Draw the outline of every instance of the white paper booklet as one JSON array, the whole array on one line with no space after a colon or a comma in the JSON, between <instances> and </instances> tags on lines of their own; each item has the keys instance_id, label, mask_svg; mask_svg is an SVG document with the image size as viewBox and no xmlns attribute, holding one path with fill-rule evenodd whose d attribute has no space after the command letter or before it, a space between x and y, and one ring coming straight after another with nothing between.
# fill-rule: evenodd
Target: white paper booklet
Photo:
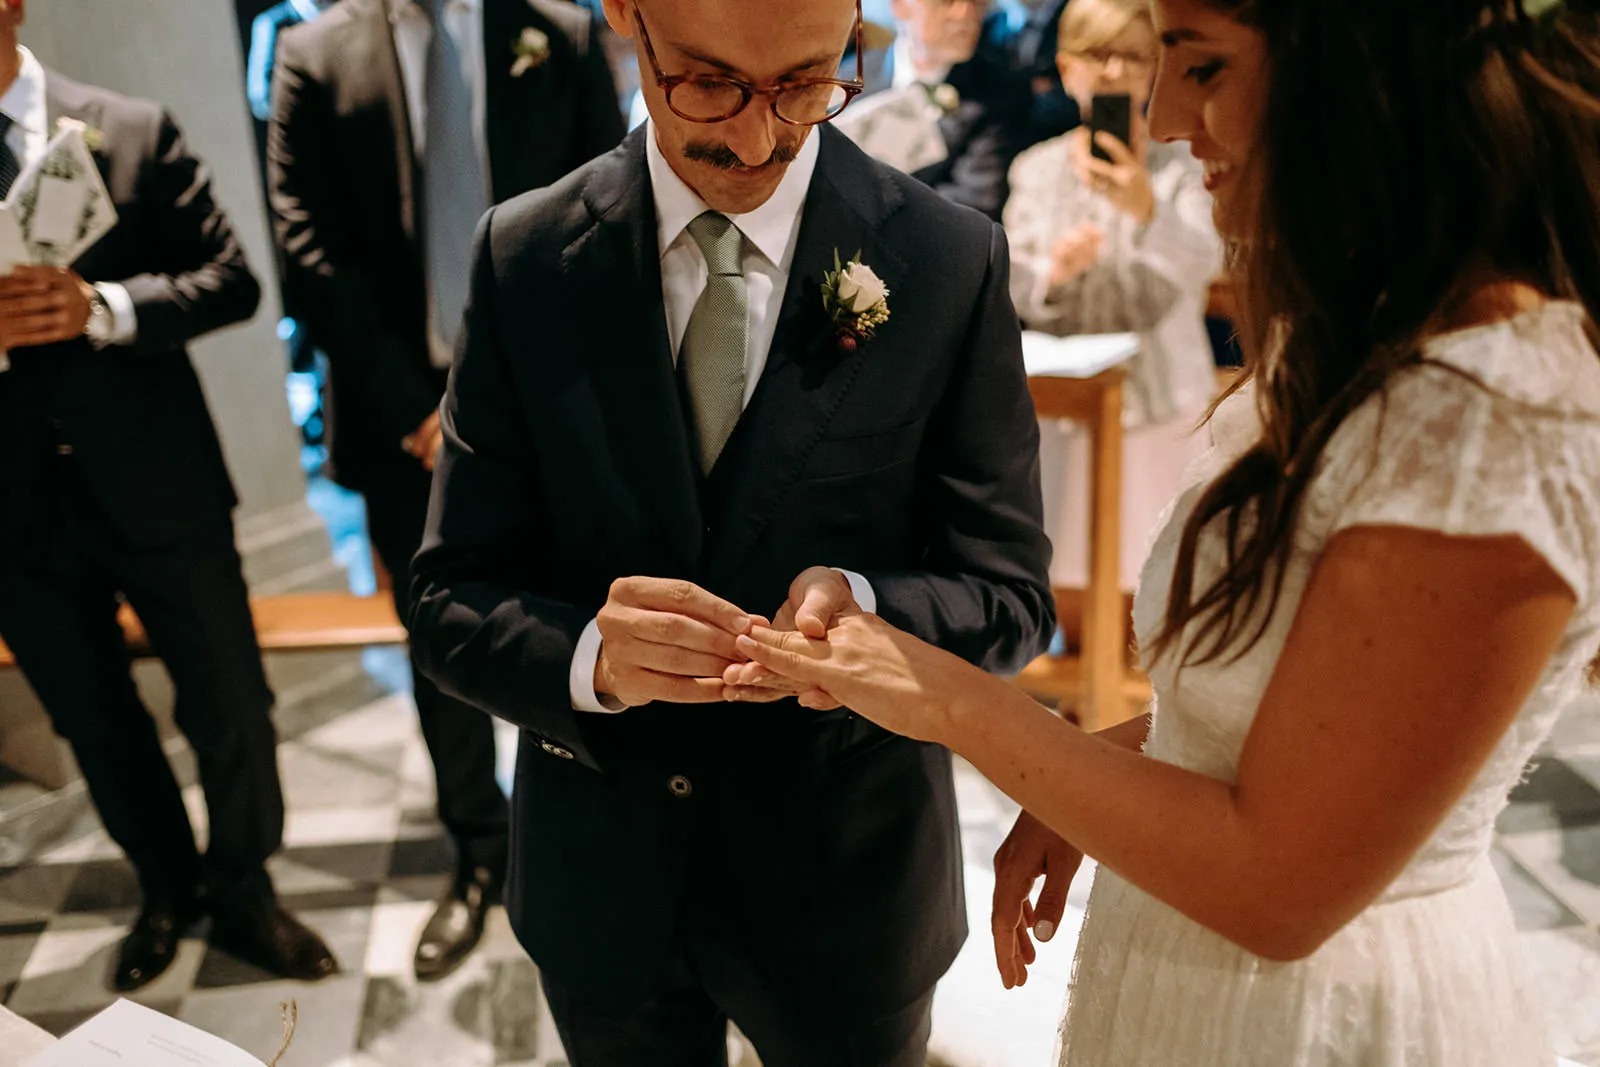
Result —
<instances>
[{"instance_id":1,"label":"white paper booklet","mask_svg":"<svg viewBox=\"0 0 1600 1067\"><path fill-rule=\"evenodd\" d=\"M190 1025L127 1000L119 1000L26 1062L21 1067L218 1067L264 1067L263 1062L227 1042Z\"/></svg>"},{"instance_id":2,"label":"white paper booklet","mask_svg":"<svg viewBox=\"0 0 1600 1067\"><path fill-rule=\"evenodd\" d=\"M880 91L857 102L843 112L832 124L852 139L868 155L907 174L944 161L948 156L948 147L939 126L943 111L930 100L928 92L919 84L903 88Z\"/></svg>"}]
</instances>

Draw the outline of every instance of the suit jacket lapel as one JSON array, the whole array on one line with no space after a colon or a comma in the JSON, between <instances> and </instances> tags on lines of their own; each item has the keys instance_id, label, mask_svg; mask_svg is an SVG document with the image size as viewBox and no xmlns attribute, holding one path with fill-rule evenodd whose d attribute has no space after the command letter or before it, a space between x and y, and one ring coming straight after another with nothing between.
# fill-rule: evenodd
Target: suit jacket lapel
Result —
<instances>
[{"instance_id":1,"label":"suit jacket lapel","mask_svg":"<svg viewBox=\"0 0 1600 1067\"><path fill-rule=\"evenodd\" d=\"M906 265L894 251L876 240L881 223L901 205L900 193L846 137L826 125L818 130L821 154L805 204L797 246L777 328L761 381L710 479L711 521L718 534L712 577L737 567L789 492L874 349L871 340L846 357L838 351L836 333L823 308L821 289L824 274L832 269L836 252L842 263L857 255L883 279L892 293L906 275Z\"/></svg>"},{"instance_id":2,"label":"suit jacket lapel","mask_svg":"<svg viewBox=\"0 0 1600 1067\"><path fill-rule=\"evenodd\" d=\"M408 104L394 41L394 12L389 0L365 0L371 6L366 18L369 31L374 35L371 52L375 60L372 73L389 105L396 155L394 163L398 187L402 226L408 241L418 241L418 170Z\"/></svg>"},{"instance_id":3,"label":"suit jacket lapel","mask_svg":"<svg viewBox=\"0 0 1600 1067\"><path fill-rule=\"evenodd\" d=\"M680 399L664 313L656 214L645 155L647 127L634 131L619 150L599 161L585 189L584 199L598 223L564 252L575 277L602 280L604 291L596 306L616 308L615 314L597 316L594 380L623 471L660 523L660 529L688 573L699 561L702 543L698 479Z\"/></svg>"}]
</instances>

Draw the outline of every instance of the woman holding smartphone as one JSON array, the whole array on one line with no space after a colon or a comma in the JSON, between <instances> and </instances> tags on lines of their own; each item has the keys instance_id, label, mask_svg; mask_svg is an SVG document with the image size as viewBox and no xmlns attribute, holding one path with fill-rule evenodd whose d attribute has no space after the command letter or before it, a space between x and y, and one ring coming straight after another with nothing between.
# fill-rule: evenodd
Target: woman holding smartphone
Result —
<instances>
[{"instance_id":1,"label":"woman holding smartphone","mask_svg":"<svg viewBox=\"0 0 1600 1067\"><path fill-rule=\"evenodd\" d=\"M1038 873L1060 890L1084 853L1099 860L1061 1037L1067 1067L1544 1067L1556 1062L1508 909L1488 856L1495 818L1535 749L1586 684L1600 641L1600 17L1589 0L1154 0L1162 54L1150 122L1156 139L1187 139L1203 162L1219 228L1235 250L1250 387L1229 397L1212 418L1213 445L1174 504L1142 576L1134 622L1158 699L1153 716L1087 736L1010 687L866 614L840 618L825 641L762 630L740 644L762 666L729 668L730 697L762 670L791 678L810 707L834 698L889 729L957 750L1027 809L998 857L993 935L1004 982L1022 982L1043 922L1060 920L1059 905L1027 900Z\"/></svg>"},{"instance_id":2,"label":"woman holding smartphone","mask_svg":"<svg viewBox=\"0 0 1600 1067\"><path fill-rule=\"evenodd\" d=\"M1123 588L1132 590L1153 528L1201 444L1193 430L1215 394L1214 361L1204 322L1209 282L1222 271L1222 255L1200 166L1184 144L1151 143L1144 117L1158 54L1148 0L1073 0L1060 20L1058 62L1063 82L1086 116L1121 118L1117 132L1089 125L1026 150L1013 165L1004 223L1011 249L1013 300L1026 328L1058 336L1132 331L1140 336L1140 350L1127 365L1121 555ZM1055 548L1052 584L1082 589L1087 583L1088 449L1084 436L1071 424L1041 426L1043 481ZM1095 158L1096 145L1110 162Z\"/></svg>"}]
</instances>

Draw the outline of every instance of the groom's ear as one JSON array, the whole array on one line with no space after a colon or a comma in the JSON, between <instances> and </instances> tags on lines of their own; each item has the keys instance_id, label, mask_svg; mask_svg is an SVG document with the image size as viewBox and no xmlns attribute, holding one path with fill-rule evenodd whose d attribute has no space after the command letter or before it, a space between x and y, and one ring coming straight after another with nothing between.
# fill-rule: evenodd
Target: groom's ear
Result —
<instances>
[{"instance_id":1,"label":"groom's ear","mask_svg":"<svg viewBox=\"0 0 1600 1067\"><path fill-rule=\"evenodd\" d=\"M633 15L633 0L603 0L604 13L608 24L619 36L629 39L635 38L635 25Z\"/></svg>"}]
</instances>

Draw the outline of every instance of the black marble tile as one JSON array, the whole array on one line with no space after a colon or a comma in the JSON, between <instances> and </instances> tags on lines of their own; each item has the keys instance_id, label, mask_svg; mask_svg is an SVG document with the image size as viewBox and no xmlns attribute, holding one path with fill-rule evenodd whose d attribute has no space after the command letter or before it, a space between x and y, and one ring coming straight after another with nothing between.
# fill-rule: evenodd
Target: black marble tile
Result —
<instances>
[{"instance_id":1,"label":"black marble tile","mask_svg":"<svg viewBox=\"0 0 1600 1067\"><path fill-rule=\"evenodd\" d=\"M373 976L367 983L356 1048L369 1051L385 1036L400 1029L413 1010L412 997L400 979L389 976Z\"/></svg>"},{"instance_id":2,"label":"black marble tile","mask_svg":"<svg viewBox=\"0 0 1600 1067\"><path fill-rule=\"evenodd\" d=\"M1501 850L1497 848L1491 850L1491 858L1512 909L1518 930L1545 930L1581 926L1582 919L1548 893L1513 859Z\"/></svg>"},{"instance_id":3,"label":"black marble tile","mask_svg":"<svg viewBox=\"0 0 1600 1067\"><path fill-rule=\"evenodd\" d=\"M293 913L334 909L361 908L371 908L378 903L380 887L372 882L341 888L319 889L279 894L279 900L283 907Z\"/></svg>"},{"instance_id":4,"label":"black marble tile","mask_svg":"<svg viewBox=\"0 0 1600 1067\"><path fill-rule=\"evenodd\" d=\"M281 854L283 858L303 867L318 871L352 883L380 883L390 871L390 854L394 843L387 841L355 841L332 844L298 847L284 850Z\"/></svg>"},{"instance_id":5,"label":"black marble tile","mask_svg":"<svg viewBox=\"0 0 1600 1067\"><path fill-rule=\"evenodd\" d=\"M42 930L31 933L0 936L0 983L5 985L5 995L0 1001L8 1000L39 940Z\"/></svg>"},{"instance_id":6,"label":"black marble tile","mask_svg":"<svg viewBox=\"0 0 1600 1067\"><path fill-rule=\"evenodd\" d=\"M194 981L195 989L223 989L281 981L280 976L240 959L217 947L208 945Z\"/></svg>"},{"instance_id":7,"label":"black marble tile","mask_svg":"<svg viewBox=\"0 0 1600 1067\"><path fill-rule=\"evenodd\" d=\"M432 837L394 842L390 853L389 874L392 879L424 875L454 874L456 869L454 847L447 835L441 833Z\"/></svg>"},{"instance_id":8,"label":"black marble tile","mask_svg":"<svg viewBox=\"0 0 1600 1067\"><path fill-rule=\"evenodd\" d=\"M1564 759L1550 756L1535 763L1525 778L1511 794L1509 804L1497 819L1497 832L1507 834L1600 824L1600 789Z\"/></svg>"},{"instance_id":9,"label":"black marble tile","mask_svg":"<svg viewBox=\"0 0 1600 1067\"><path fill-rule=\"evenodd\" d=\"M538 1051L541 995L538 973L531 961L523 959L497 962L490 967L486 985L489 1033L495 1056L494 1064L521 1064L535 1059Z\"/></svg>"},{"instance_id":10,"label":"black marble tile","mask_svg":"<svg viewBox=\"0 0 1600 1067\"><path fill-rule=\"evenodd\" d=\"M133 867L126 860L97 860L80 864L78 873L59 910L65 913L97 912L136 908L142 904L143 894Z\"/></svg>"},{"instance_id":11,"label":"black marble tile","mask_svg":"<svg viewBox=\"0 0 1600 1067\"><path fill-rule=\"evenodd\" d=\"M49 919L37 919L6 923L0 923L0 937L9 937L29 935L36 935L44 932L49 926Z\"/></svg>"}]
</instances>

